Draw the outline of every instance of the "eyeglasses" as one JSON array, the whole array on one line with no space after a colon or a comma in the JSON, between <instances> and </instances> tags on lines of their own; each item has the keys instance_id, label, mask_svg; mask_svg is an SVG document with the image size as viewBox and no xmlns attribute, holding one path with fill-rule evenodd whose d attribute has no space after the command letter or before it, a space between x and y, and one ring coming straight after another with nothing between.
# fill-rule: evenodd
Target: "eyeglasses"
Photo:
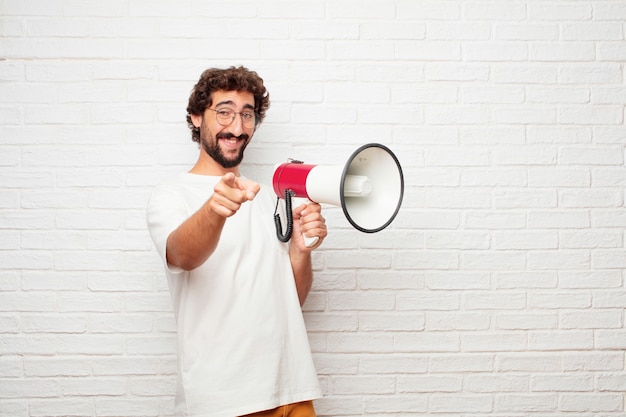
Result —
<instances>
[{"instance_id":1,"label":"eyeglasses","mask_svg":"<svg viewBox=\"0 0 626 417\"><path fill-rule=\"evenodd\" d=\"M249 111L239 112L229 109L223 109L217 110L209 108L207 109L214 111L216 115L216 119L219 124L223 126L228 126L233 123L236 115L239 114L241 118L243 126L249 128L255 127L256 123L256 113Z\"/></svg>"}]
</instances>

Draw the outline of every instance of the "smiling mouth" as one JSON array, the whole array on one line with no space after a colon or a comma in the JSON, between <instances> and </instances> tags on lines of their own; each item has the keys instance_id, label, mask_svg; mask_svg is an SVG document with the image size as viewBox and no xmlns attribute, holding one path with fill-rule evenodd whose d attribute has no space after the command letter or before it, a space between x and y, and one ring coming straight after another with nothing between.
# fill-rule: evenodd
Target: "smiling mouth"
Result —
<instances>
[{"instance_id":1,"label":"smiling mouth","mask_svg":"<svg viewBox=\"0 0 626 417\"><path fill-rule=\"evenodd\" d=\"M240 136L235 136L231 134L225 134L221 135L218 135L217 138L218 139L226 141L230 143L235 143L242 140L246 141L249 137L249 136L245 134L241 134Z\"/></svg>"}]
</instances>

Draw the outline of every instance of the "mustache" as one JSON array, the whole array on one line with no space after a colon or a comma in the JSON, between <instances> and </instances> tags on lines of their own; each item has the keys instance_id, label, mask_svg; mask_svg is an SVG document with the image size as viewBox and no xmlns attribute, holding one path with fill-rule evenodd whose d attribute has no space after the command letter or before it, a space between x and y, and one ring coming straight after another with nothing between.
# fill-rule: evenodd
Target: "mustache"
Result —
<instances>
[{"instance_id":1,"label":"mustache","mask_svg":"<svg viewBox=\"0 0 626 417\"><path fill-rule=\"evenodd\" d=\"M220 133L216 135L216 139L231 139L236 138L234 139L248 141L249 139L249 135L242 133L241 135L237 136L231 133L225 132L224 133Z\"/></svg>"}]
</instances>

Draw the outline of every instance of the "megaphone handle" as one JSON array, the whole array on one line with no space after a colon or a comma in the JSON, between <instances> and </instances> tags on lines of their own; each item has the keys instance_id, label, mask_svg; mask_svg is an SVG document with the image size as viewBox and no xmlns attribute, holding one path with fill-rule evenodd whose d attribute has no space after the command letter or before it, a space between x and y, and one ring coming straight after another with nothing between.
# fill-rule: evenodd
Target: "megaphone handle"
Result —
<instances>
[{"instance_id":1,"label":"megaphone handle","mask_svg":"<svg viewBox=\"0 0 626 417\"><path fill-rule=\"evenodd\" d=\"M311 247L318 243L319 238L318 236L314 236L310 237L303 233L302 232L302 236L306 247ZM294 198L296 206L302 204L302 203L307 204L311 203L309 199L303 198L295 197L297 198Z\"/></svg>"}]
</instances>

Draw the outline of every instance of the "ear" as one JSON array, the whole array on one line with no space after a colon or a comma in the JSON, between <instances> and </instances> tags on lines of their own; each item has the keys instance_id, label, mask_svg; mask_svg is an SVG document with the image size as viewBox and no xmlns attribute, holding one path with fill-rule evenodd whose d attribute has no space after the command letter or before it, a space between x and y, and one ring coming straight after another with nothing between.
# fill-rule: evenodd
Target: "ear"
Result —
<instances>
[{"instance_id":1,"label":"ear","mask_svg":"<svg viewBox=\"0 0 626 417\"><path fill-rule=\"evenodd\" d=\"M190 115L193 125L197 128L199 128L201 126L203 118L203 115L199 115L192 114Z\"/></svg>"}]
</instances>

